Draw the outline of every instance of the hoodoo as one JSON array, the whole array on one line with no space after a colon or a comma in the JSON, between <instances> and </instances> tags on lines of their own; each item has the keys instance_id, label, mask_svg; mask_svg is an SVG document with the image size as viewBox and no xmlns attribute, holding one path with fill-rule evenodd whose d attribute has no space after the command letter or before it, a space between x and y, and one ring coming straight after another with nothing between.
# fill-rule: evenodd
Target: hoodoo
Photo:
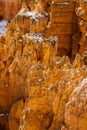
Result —
<instances>
[{"instance_id":1,"label":"hoodoo","mask_svg":"<svg viewBox=\"0 0 87 130\"><path fill-rule=\"evenodd\" d=\"M87 130L87 47L86 43L87 33L87 2L84 0L0 0L0 130Z\"/></svg>"}]
</instances>

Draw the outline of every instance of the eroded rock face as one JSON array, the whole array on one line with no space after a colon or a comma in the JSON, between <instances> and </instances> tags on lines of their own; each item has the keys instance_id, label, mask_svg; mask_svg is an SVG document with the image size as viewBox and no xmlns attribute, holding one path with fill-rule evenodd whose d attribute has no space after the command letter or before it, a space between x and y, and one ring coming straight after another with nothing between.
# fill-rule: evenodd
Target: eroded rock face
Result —
<instances>
[{"instance_id":1,"label":"eroded rock face","mask_svg":"<svg viewBox=\"0 0 87 130\"><path fill-rule=\"evenodd\" d=\"M65 112L65 122L68 130L74 130L72 129L76 130L78 129L81 130L86 130L87 128L86 120L87 118L87 110L86 112L87 108L87 78L86 78L79 84L80 85L76 87L71 95L69 100L67 104L66 103ZM72 121L73 118L73 123ZM77 123L78 121L78 125Z\"/></svg>"},{"instance_id":2,"label":"eroded rock face","mask_svg":"<svg viewBox=\"0 0 87 130\"><path fill-rule=\"evenodd\" d=\"M66 1L54 0L51 1L47 0L43 1L43 0L36 1L38 0L23 0L22 3L22 8L13 20L8 24L6 32L6 36L2 34L0 37L0 114L4 114L0 122L1 127L6 126L6 130L8 127L8 123L2 123L3 118L7 115L9 116L5 118L6 121L9 117L9 129L12 130L73 130L77 130L77 128L82 130L86 130L86 125L84 125L86 120L86 115L87 111L85 106L87 100L86 97L86 85L81 85L81 89L77 90L82 82L87 78L86 55L81 56L76 52L79 52L79 43L81 35L80 31L76 25L77 23L75 12L75 8L79 6L71 0ZM63 55L71 55L76 59L71 63L69 57ZM18 10L20 3L15 9L15 4L19 1L15 1L13 10ZM75 120L72 125L71 117L73 117L77 120ZM76 123L77 121L80 122L82 121L82 127L80 127L81 123L79 123L77 127ZM9 20L14 16L7 15ZM77 105L79 101L83 106ZM77 16L79 13L78 9L76 9ZM13 7L10 5L8 5L8 1L6 6ZM75 116L78 107L78 114ZM81 113L81 115L78 120L78 115ZM82 5L80 1L77 1L78 3ZM72 114L71 110L75 110ZM58 57L62 55L64 57ZM73 101L73 97L76 99ZM72 107L72 101L74 105ZM80 17L83 19L85 17ZM79 95L82 94L82 97Z\"/></svg>"},{"instance_id":3,"label":"eroded rock face","mask_svg":"<svg viewBox=\"0 0 87 130\"><path fill-rule=\"evenodd\" d=\"M41 130L39 129L45 130L49 128L53 119L53 112L51 104L47 99L48 98L44 98L44 97L42 98L34 98L27 100L25 104L25 108L23 109L21 118L20 122L20 126L19 129L22 130L22 129L26 130L30 129L31 130Z\"/></svg>"},{"instance_id":4,"label":"eroded rock face","mask_svg":"<svg viewBox=\"0 0 87 130\"><path fill-rule=\"evenodd\" d=\"M86 81L85 79L87 76L87 74L85 66L81 67L82 62L81 61L77 62L77 66L79 62L80 63L78 67L76 67L76 62L73 63L73 66L70 64L67 58L63 58L62 60L57 59L59 63L56 64L54 68L55 69L47 70L46 69L46 73L44 67L43 70L40 68L36 71L36 67L32 69L32 74L34 71L35 76L28 75L31 80L28 81L29 85L31 83L33 83L29 89L30 90L29 92L30 98L26 99L24 104L25 104L23 109L21 112L19 130L26 130L30 129L32 130L36 129L38 130L43 129L56 130L62 130L65 126L67 129L68 130L72 127L72 130L76 127L77 130L77 128L76 122L72 122L74 123L72 124L71 116L75 116L73 115L72 114L72 109L76 111L76 114L77 120L74 121L80 121L80 119L77 114L77 111L83 115L84 115L83 113L87 113L86 106L84 106L84 103L86 104L87 99L86 98L86 86L84 85L85 88L84 91L79 92L78 90L81 83L81 81ZM82 124L83 126L83 130L85 130L86 126L84 125L86 120L86 114L85 115L82 120L83 120ZM73 98L75 98L77 99L73 101L77 101L78 99L78 102L75 102L75 105L72 105L72 102ZM84 93L82 95L84 98L84 102L83 101L81 95L81 92ZM73 94L73 93L77 94L78 92L78 96L75 97ZM40 75L41 71L43 73L42 78ZM79 105L80 101L80 99L83 105ZM15 109L13 104L12 109ZM13 118L15 115L15 113L13 113ZM83 110L83 106L84 107L85 111ZM64 65L63 63L66 61L66 62ZM45 123L46 119L48 121ZM38 76L39 73L40 79ZM80 128L80 124L78 127L79 128ZM20 107L20 103L18 106ZM9 120L10 122L13 120ZM12 125L10 128L12 129ZM43 114L47 113L46 114L46 115ZM46 118L45 119L45 120L42 119ZM68 111L66 110L69 109ZM50 113L51 115L48 114ZM39 80L39 84L38 82Z\"/></svg>"},{"instance_id":5,"label":"eroded rock face","mask_svg":"<svg viewBox=\"0 0 87 130\"><path fill-rule=\"evenodd\" d=\"M51 5L50 20L50 21L47 28L47 35L58 35L59 40L57 55L62 56L64 55L62 54L69 55L70 52L72 47L72 41L73 41L72 37L73 35L76 31L76 21L75 8L75 4L72 0L70 1L71 0L66 1L62 0L63 1L59 0L52 0ZM61 51L62 49L63 53ZM52 30L54 31L51 31Z\"/></svg>"},{"instance_id":6,"label":"eroded rock face","mask_svg":"<svg viewBox=\"0 0 87 130\"><path fill-rule=\"evenodd\" d=\"M19 0L14 0L16 1L10 0L0 0L0 16L1 16L6 20L10 20L15 17L19 10L21 6L21 2L23 1Z\"/></svg>"},{"instance_id":7,"label":"eroded rock face","mask_svg":"<svg viewBox=\"0 0 87 130\"><path fill-rule=\"evenodd\" d=\"M81 1L82 0L76 1L78 6L76 8L76 13L78 17L78 22L81 33L81 38L79 42L80 47L79 52L82 56L86 50L87 52L86 42L87 37L86 39L86 37L87 33L86 35L87 31L86 27L87 25L87 15L86 17L87 9L87 4L85 0Z\"/></svg>"},{"instance_id":8,"label":"eroded rock face","mask_svg":"<svg viewBox=\"0 0 87 130\"><path fill-rule=\"evenodd\" d=\"M14 104L10 112L9 121L9 129L12 130L18 130L20 123L21 111L23 110L24 106L23 100L20 100L18 103Z\"/></svg>"}]
</instances>

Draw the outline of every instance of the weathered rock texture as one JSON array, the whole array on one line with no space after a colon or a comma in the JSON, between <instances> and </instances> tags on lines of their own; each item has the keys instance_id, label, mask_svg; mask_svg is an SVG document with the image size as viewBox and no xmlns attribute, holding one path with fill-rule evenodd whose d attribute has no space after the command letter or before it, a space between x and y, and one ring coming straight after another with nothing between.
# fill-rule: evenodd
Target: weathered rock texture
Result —
<instances>
[{"instance_id":1,"label":"weathered rock texture","mask_svg":"<svg viewBox=\"0 0 87 130\"><path fill-rule=\"evenodd\" d=\"M80 39L82 35L77 25L77 18L75 14L75 8L78 16L78 5L71 0L62 0L62 2L59 0L44 0L46 1L40 0L24 0L22 3L22 7L18 14L14 18L7 26L6 35L1 34L0 39L0 116L0 129L21 130L83 130L87 130L87 126L86 122L87 118L87 79L86 54L81 56L76 52L80 52L79 47ZM72 60L75 56L75 60L71 63L69 57L64 55L72 56ZM7 15L8 19L12 18L14 15ZM11 9L13 10L15 9L15 4L14 3L14 8ZM17 11L19 6L16 7ZM62 55L64 57L58 57ZM8 6L9 1L6 5ZM84 49L83 53L86 51Z\"/></svg>"},{"instance_id":2,"label":"weathered rock texture","mask_svg":"<svg viewBox=\"0 0 87 130\"><path fill-rule=\"evenodd\" d=\"M75 2L77 2L76 13L78 17L78 22L81 33L81 37L79 43L80 47L79 52L81 55L84 54L85 51L87 51L87 46L86 45L87 39L86 41L87 37L86 34L87 36L87 27L86 29L87 25L87 2L84 0L81 1L81 0L77 1Z\"/></svg>"},{"instance_id":3,"label":"weathered rock texture","mask_svg":"<svg viewBox=\"0 0 87 130\"><path fill-rule=\"evenodd\" d=\"M73 1L69 0L68 1L62 0L63 1L59 0L52 0L51 7L50 17L50 21L48 25L47 34L48 35L58 35L59 40L58 47L57 55L63 56L65 53L65 55L69 55L72 47L72 36L76 31L76 20L75 7L75 3ZM61 52L62 49L62 54ZM52 30L54 31L51 31Z\"/></svg>"},{"instance_id":4,"label":"weathered rock texture","mask_svg":"<svg viewBox=\"0 0 87 130\"><path fill-rule=\"evenodd\" d=\"M9 20L10 20L15 17L19 10L21 6L21 0L0 0L0 17L1 15L4 19Z\"/></svg>"}]
</instances>

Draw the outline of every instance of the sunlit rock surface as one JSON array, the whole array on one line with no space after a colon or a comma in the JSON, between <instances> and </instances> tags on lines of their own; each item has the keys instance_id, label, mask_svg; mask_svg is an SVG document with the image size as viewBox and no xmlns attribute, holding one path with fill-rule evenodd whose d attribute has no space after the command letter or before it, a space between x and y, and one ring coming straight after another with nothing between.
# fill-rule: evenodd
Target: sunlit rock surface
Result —
<instances>
[{"instance_id":1,"label":"sunlit rock surface","mask_svg":"<svg viewBox=\"0 0 87 130\"><path fill-rule=\"evenodd\" d=\"M79 0L80 1L76 1L76 2L78 6L76 8L76 13L78 17L78 22L81 33L81 37L79 43L80 47L79 52L82 56L87 50L86 42L87 36L86 38L87 32L87 27L86 29L87 25L87 14L86 16L87 12L87 2L84 0L83 1Z\"/></svg>"},{"instance_id":2,"label":"sunlit rock surface","mask_svg":"<svg viewBox=\"0 0 87 130\"><path fill-rule=\"evenodd\" d=\"M38 68L39 66L32 68L32 72L31 70L29 75L28 73L28 85L31 85L29 89L29 93L30 97L26 100L24 100L24 105L25 103L23 110L21 110L20 122L19 129L22 130L29 130L27 129L36 130L42 129L46 130L48 128L49 130L53 130L57 129L59 130L67 126L67 129L69 130L70 128L75 129L73 128L77 129L76 121L80 121L81 118L78 117L77 113L81 113L83 115L81 125L84 126L80 128L80 123L78 126L79 129L83 128L83 130L87 129L86 128L85 122L86 124L86 114L84 113L87 113L86 104L85 106L87 100L86 97L86 86L84 83L84 89L82 86L83 91L78 91L79 89L80 84L82 84L83 87L83 85L84 80L86 83L87 71L85 66L81 67L82 62L80 61L79 60L80 65L76 60L73 64L73 67L70 63L68 58L63 57L62 59L60 58L58 58L58 60L54 68L55 69L53 69L49 67L49 69L42 68ZM75 119L76 118L78 119L74 121L76 122L72 122L72 120L71 116L74 116L73 112L76 111ZM12 117L13 115L13 120L9 120L11 123L11 121L15 123L14 119L15 115L15 113L11 114ZM74 98L75 105L73 105L71 104L73 99ZM10 129L12 130L13 126L11 124ZM45 114L44 111L48 111L46 112L46 116L43 114ZM12 109L15 109L13 104ZM76 61L78 66L77 68L76 66ZM17 102L18 105L20 108L20 104L18 103ZM76 96L72 95L75 93ZM82 103L84 105L79 105ZM52 115L49 115L49 111L50 113ZM45 123L46 119L47 121L45 125ZM50 105L50 109L48 108ZM82 98L83 95L84 99ZM75 101L77 100L77 102L76 103ZM46 118L45 119L45 120L42 119ZM34 76L33 74L34 72ZM81 95L82 92L82 96ZM77 107L78 105L78 109ZM85 112L84 110L85 108Z\"/></svg>"},{"instance_id":3,"label":"sunlit rock surface","mask_svg":"<svg viewBox=\"0 0 87 130\"><path fill-rule=\"evenodd\" d=\"M77 130L77 129L82 130L86 130L87 128L87 122L86 124L87 118L87 78L86 78L81 81L83 82L80 82L79 86L76 87L71 95L69 100L67 104L66 103L65 112L65 124L69 130L74 130L72 129ZM73 123L72 121L73 118ZM77 123L78 121L78 125Z\"/></svg>"},{"instance_id":4,"label":"sunlit rock surface","mask_svg":"<svg viewBox=\"0 0 87 130\"><path fill-rule=\"evenodd\" d=\"M1 10L0 14L2 17L8 20L13 19L9 23L6 21L1 21L0 24L0 62L0 130L49 130L87 130L86 120L87 122L87 106L86 108L87 100L87 66L86 37L86 2L84 1L62 0L62 2L59 0L38 0L9 1L5 0L0 2L0 11L1 9L1 4L6 6L4 10L10 9L6 12L5 11L3 15ZM10 14L7 13L11 10ZM18 12L19 8L21 10ZM11 14L14 12L14 15Z\"/></svg>"}]
</instances>

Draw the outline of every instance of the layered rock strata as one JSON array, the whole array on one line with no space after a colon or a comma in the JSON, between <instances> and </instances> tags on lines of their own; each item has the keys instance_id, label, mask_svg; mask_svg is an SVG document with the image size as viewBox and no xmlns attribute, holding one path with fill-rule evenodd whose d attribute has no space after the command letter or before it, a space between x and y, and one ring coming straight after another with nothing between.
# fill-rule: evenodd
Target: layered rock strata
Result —
<instances>
[{"instance_id":1,"label":"layered rock strata","mask_svg":"<svg viewBox=\"0 0 87 130\"><path fill-rule=\"evenodd\" d=\"M61 0L63 1L59 0L53 0L51 4L50 20L49 25L48 23L47 35L57 35L59 39L58 50L57 55L63 56L65 53L65 55L69 55L72 48L72 43L73 41L72 36L76 31L76 22L75 7L75 3L71 0L72 1L68 0L69 1Z\"/></svg>"}]
</instances>

